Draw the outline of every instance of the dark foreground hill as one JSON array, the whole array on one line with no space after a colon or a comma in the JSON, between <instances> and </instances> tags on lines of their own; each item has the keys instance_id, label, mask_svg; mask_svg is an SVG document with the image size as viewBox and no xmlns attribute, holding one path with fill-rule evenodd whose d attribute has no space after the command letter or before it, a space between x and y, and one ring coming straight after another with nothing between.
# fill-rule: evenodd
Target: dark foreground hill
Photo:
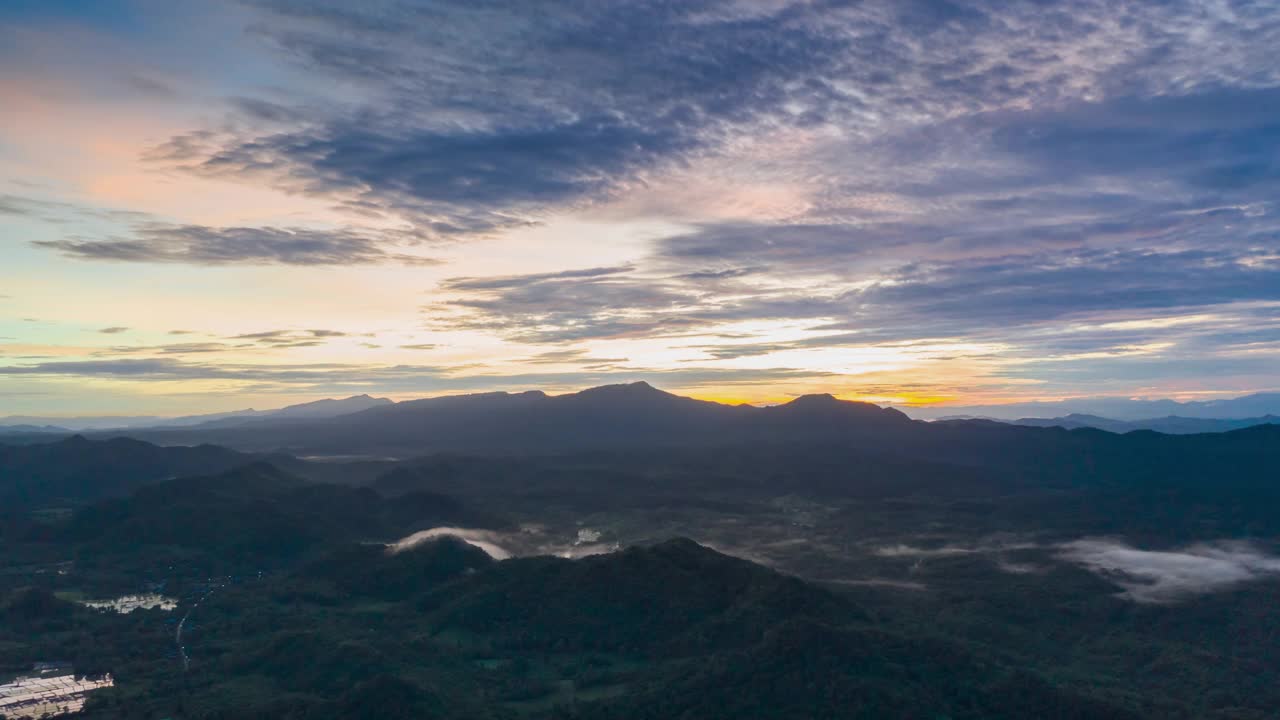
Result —
<instances>
[{"instance_id":1,"label":"dark foreground hill","mask_svg":"<svg viewBox=\"0 0 1280 720\"><path fill-rule=\"evenodd\" d=\"M221 472L250 461L244 454L220 447L205 445L193 447L163 447L127 438L118 438L100 442L77 435L63 440L25 445L0 445L0 507L38 507L58 504L75 505L101 498L125 494L148 483L183 475Z\"/></svg>"},{"instance_id":2,"label":"dark foreground hill","mask_svg":"<svg viewBox=\"0 0 1280 720\"><path fill-rule=\"evenodd\" d=\"M17 517L33 511L67 511L102 499L125 496L143 487L172 478L216 474L254 463L267 462L311 481L341 483L358 483L369 480L386 471L382 463L310 463L287 455L245 453L214 445L162 446L128 437L89 439L81 434L63 438L43 438L38 442L19 444L0 443L0 516Z\"/></svg>"},{"instance_id":3,"label":"dark foreground hill","mask_svg":"<svg viewBox=\"0 0 1280 720\"><path fill-rule=\"evenodd\" d=\"M504 527L504 521L491 514L473 509L447 495L419 491L388 499L372 489L309 482L266 463L255 463L216 475L180 478L147 485L128 496L105 500L81 509L52 527L52 543L78 548L80 564L143 565L163 559L207 570L244 571L276 566L337 544L364 541L391 541L420 530L438 527Z\"/></svg>"},{"instance_id":4,"label":"dark foreground hill","mask_svg":"<svg viewBox=\"0 0 1280 720\"><path fill-rule=\"evenodd\" d=\"M395 554L347 549L285 578L230 587L200 605L200 627L189 639L190 670L180 679L171 663L141 677L117 678L118 688L94 696L86 717L133 717L177 715L194 718L637 718L950 718L956 720L1042 718L1089 720L1144 717L1120 698L1100 697L1012 666L998 655L932 637L927 631L908 636L879 628L860 607L825 590L681 539L578 561L539 558L495 562L447 538ZM366 578L412 572L393 586L351 591L347 572L355 564Z\"/></svg>"}]
</instances>

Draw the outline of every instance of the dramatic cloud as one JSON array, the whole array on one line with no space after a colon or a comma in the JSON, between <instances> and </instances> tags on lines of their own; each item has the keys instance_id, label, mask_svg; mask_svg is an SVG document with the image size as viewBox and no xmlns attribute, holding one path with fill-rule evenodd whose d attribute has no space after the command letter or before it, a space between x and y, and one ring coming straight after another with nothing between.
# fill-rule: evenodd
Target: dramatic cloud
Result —
<instances>
[{"instance_id":1,"label":"dramatic cloud","mask_svg":"<svg viewBox=\"0 0 1280 720\"><path fill-rule=\"evenodd\" d=\"M267 13L253 32L307 71L359 83L370 103L294 113L272 109L267 120L285 120L285 127L261 132L262 112L251 112L243 130L227 133L198 132L175 138L152 154L159 160L208 177L265 178L301 193L332 196L369 209L384 209L417 217L423 228L441 235L480 232L521 223L562 207L611 195L649 171L716 146L729 126L780 114L801 119L837 92L821 80L843 57L853 38L822 27L813 13L784 4L751 12L730 2L502 3L482 7L455 1L426 4L375 3L358 9L339 3L266 2L255 3Z\"/></svg>"},{"instance_id":2,"label":"dramatic cloud","mask_svg":"<svg viewBox=\"0 0 1280 720\"><path fill-rule=\"evenodd\" d=\"M1127 136L1105 127L1035 138L1014 132L995 135L1013 150L1033 155L1037 144L1056 148L1097 140L1091 155L1120 168L1126 156L1159 164L1170 152L1205 151L1142 135L1132 122L1160 115L1163 108L1142 106L1147 98L1188 96L1226 86L1251 90L1275 84L1279 74L1264 48L1280 34L1273 16L1243 2L1213 16L1196 1L1163 4L1078 2L1063 5L911 2L827 3L700 0L693 2L500 2L479 6L462 2L341 4L261 0L253 34L306 72L358 84L362 99L331 105L286 106L274 101L237 98L234 105L243 122L223 131L200 130L174 139L154 152L156 159L203 175L268 179L302 193L334 196L368 209L384 209L421 218L424 228L443 235L490 230L617 193L665 169L724 152L743 136L791 128L840 136L860 147L887 133L912 133L930 120L953 124L998 113L1117 99L1131 121ZM1228 156L1221 161L1228 177L1257 176L1259 166L1233 167ZM1203 120L1171 98L1168 112ZM924 173L908 171L894 178L900 184ZM883 178L855 173L879 186ZM1089 170L1087 153L1077 171ZM854 188L843 175L836 184ZM870 167L873 176L890 168Z\"/></svg>"},{"instance_id":3,"label":"dramatic cloud","mask_svg":"<svg viewBox=\"0 0 1280 720\"><path fill-rule=\"evenodd\" d=\"M420 1L246 0L176 39L212 54L234 45L239 73L226 75L227 57L194 58L187 77L168 73L172 43L118 35L139 30L83 23L138 55L126 65L102 58L115 76L111 109L97 100L102 71L84 49L11 44L12 89L26 130L1 139L33 157L5 168L24 179L0 191L0 220L18 241L13 277L80 278L86 260L124 277L139 263L219 267L185 291L230 297L248 274L270 272L304 296L266 327L311 328L330 290L304 275L316 267L355 267L347 292L362 293L384 332L361 348L371 373L386 373L397 352L428 349L455 368L565 365L582 384L624 371L740 373L766 386L782 377L839 378L841 392L984 399L1280 390L1280 60L1280 11L1258 0L991 2L984 0L566 0ZM224 352L284 356L295 349L340 358L364 341L297 330L265 336L249 326L220 327L216 341L83 351L79 360ZM105 167L68 169L73 144ZM194 197L202 189L228 193L227 208ZM109 135L96 129L98 111L116 111ZM168 27L195 26L179 4ZM56 49L75 60L72 70L47 61ZM156 331L126 316L110 315L138 332Z\"/></svg>"},{"instance_id":4,"label":"dramatic cloud","mask_svg":"<svg viewBox=\"0 0 1280 720\"><path fill-rule=\"evenodd\" d=\"M1062 557L1083 565L1114 582L1124 590L1122 596L1139 603L1172 603L1197 595L1221 591L1247 582L1280 576L1280 557L1269 555L1246 543L1228 542L1194 545L1178 551L1148 551L1136 549L1121 542L1097 539L1086 539L1063 545Z\"/></svg>"}]
</instances>

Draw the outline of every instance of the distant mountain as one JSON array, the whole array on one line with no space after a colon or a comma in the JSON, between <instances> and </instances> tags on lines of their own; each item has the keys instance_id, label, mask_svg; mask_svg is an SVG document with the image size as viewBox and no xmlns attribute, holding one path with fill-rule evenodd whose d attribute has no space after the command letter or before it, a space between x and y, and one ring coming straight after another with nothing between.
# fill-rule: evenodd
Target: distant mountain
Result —
<instances>
[{"instance_id":1,"label":"distant mountain","mask_svg":"<svg viewBox=\"0 0 1280 720\"><path fill-rule=\"evenodd\" d=\"M273 418L284 419L307 418L325 418L348 414L377 407L392 405L393 401L387 398L377 398L363 394L342 399L324 399L312 402L288 406L279 410L269 411L265 414Z\"/></svg>"},{"instance_id":2,"label":"distant mountain","mask_svg":"<svg viewBox=\"0 0 1280 720\"><path fill-rule=\"evenodd\" d=\"M0 426L36 426L41 427L50 426L63 428L69 431L79 431L155 425L167 420L159 416L85 416L73 417L51 416L12 415L0 417Z\"/></svg>"},{"instance_id":3,"label":"distant mountain","mask_svg":"<svg viewBox=\"0 0 1280 720\"><path fill-rule=\"evenodd\" d=\"M1124 421L1090 415L1073 414L1064 417L1052 418L1022 418L1012 421L1012 424L1042 427L1060 427L1068 429L1085 428L1095 428L1117 433L1124 433L1142 430L1148 430L1168 434L1217 433L1265 424L1280 424L1280 416L1270 415L1255 418L1233 419L1215 419L1172 416L1131 421Z\"/></svg>"},{"instance_id":4,"label":"distant mountain","mask_svg":"<svg viewBox=\"0 0 1280 720\"><path fill-rule=\"evenodd\" d=\"M326 399L263 411L248 409L226 412L175 417L145 416L102 416L68 417L12 416L0 417L0 432L54 432L167 427L233 425L255 420L273 419L284 420L327 418L394 403L389 398L376 398L363 394L342 399Z\"/></svg>"},{"instance_id":5,"label":"distant mountain","mask_svg":"<svg viewBox=\"0 0 1280 720\"><path fill-rule=\"evenodd\" d=\"M261 411L249 410L215 416L193 416L175 419L156 425L160 427L188 426L195 427L208 427L231 426L253 423L331 418L372 408L394 404L392 400L385 398L375 398L365 394L341 399L325 399L312 402L288 406L277 410Z\"/></svg>"},{"instance_id":6,"label":"distant mountain","mask_svg":"<svg viewBox=\"0 0 1280 720\"><path fill-rule=\"evenodd\" d=\"M74 431L66 427L51 425L42 425L16 424L14 425L0 425L0 434L6 434L10 433L21 434L47 433L60 434L66 434Z\"/></svg>"},{"instance_id":7,"label":"distant mountain","mask_svg":"<svg viewBox=\"0 0 1280 720\"><path fill-rule=\"evenodd\" d=\"M892 433L915 424L901 412L865 403L842 401L827 395L805 396L785 405L767 407L733 406L672 395L644 383L600 387L555 397L540 392L492 393L444 397L390 404L332 418L225 428L157 429L130 434L160 443L210 442L246 449L282 449L301 454L359 454L412 455L442 451L478 451L519 452L643 446L832 440L844 437L855 427L868 434Z\"/></svg>"},{"instance_id":8,"label":"distant mountain","mask_svg":"<svg viewBox=\"0 0 1280 720\"><path fill-rule=\"evenodd\" d=\"M1254 394L1228 399L1181 402L1166 399L1154 400L1140 400L1110 397L1082 398L1053 402L1034 402L991 405L908 407L902 409L911 416L920 419L939 419L945 417L981 417L1005 420L1024 418L1057 418L1072 415L1089 415L1125 421L1135 421L1173 416L1185 418L1214 419L1228 420L1280 414L1280 392Z\"/></svg>"}]
</instances>

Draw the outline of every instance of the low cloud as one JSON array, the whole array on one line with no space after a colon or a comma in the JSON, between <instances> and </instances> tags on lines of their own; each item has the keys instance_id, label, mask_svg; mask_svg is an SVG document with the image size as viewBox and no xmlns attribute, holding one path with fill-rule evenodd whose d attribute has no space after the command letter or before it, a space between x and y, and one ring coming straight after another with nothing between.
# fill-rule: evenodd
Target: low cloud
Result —
<instances>
[{"instance_id":1,"label":"low cloud","mask_svg":"<svg viewBox=\"0 0 1280 720\"><path fill-rule=\"evenodd\" d=\"M910 546L905 544L898 544L877 548L873 554L883 557L906 557L911 558L934 557L943 557L974 554L980 551L976 548L948 545L935 548L927 548Z\"/></svg>"},{"instance_id":2,"label":"low cloud","mask_svg":"<svg viewBox=\"0 0 1280 720\"><path fill-rule=\"evenodd\" d=\"M930 558L985 554L1038 549L1041 545L1031 542L1011 540L994 540L974 545L947 544L933 547L912 546L902 543L875 548L873 552L876 556L887 557L918 558Z\"/></svg>"},{"instance_id":3,"label":"low cloud","mask_svg":"<svg viewBox=\"0 0 1280 720\"><path fill-rule=\"evenodd\" d=\"M1280 557L1269 555L1245 542L1224 541L1191 545L1181 550L1165 551L1151 551L1138 549L1120 541L1104 539L1084 539L1062 545L1061 558L1081 565L1106 578L1123 589L1120 596L1138 603L1159 604L1173 603L1198 595L1226 590L1244 583L1280 576Z\"/></svg>"},{"instance_id":4,"label":"low cloud","mask_svg":"<svg viewBox=\"0 0 1280 720\"><path fill-rule=\"evenodd\" d=\"M405 551L429 541L444 537L454 537L482 550L495 560L504 560L512 557L512 553L496 543L502 538L495 533L487 531L452 527L439 527L417 532L388 545L388 553L397 553Z\"/></svg>"},{"instance_id":5,"label":"low cloud","mask_svg":"<svg viewBox=\"0 0 1280 720\"><path fill-rule=\"evenodd\" d=\"M131 328L118 326L114 326L112 327L102 328L97 332L104 334L118 334L126 332Z\"/></svg>"}]
</instances>

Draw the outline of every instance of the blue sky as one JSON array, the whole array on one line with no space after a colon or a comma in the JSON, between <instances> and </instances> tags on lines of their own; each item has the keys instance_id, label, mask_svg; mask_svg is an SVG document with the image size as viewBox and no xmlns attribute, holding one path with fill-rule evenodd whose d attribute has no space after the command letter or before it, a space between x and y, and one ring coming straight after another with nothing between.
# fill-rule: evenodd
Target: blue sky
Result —
<instances>
[{"instance_id":1,"label":"blue sky","mask_svg":"<svg viewBox=\"0 0 1280 720\"><path fill-rule=\"evenodd\" d=\"M864 2L761 0L483 2L9 2L0 15L0 405L15 412L175 413L274 405L360 391L402 397L534 386L554 391L637 378L702 398L771 402L813 390L885 402L970 404L1089 396L1206 398L1280 389L1280 9L1267 2Z\"/></svg>"}]
</instances>

